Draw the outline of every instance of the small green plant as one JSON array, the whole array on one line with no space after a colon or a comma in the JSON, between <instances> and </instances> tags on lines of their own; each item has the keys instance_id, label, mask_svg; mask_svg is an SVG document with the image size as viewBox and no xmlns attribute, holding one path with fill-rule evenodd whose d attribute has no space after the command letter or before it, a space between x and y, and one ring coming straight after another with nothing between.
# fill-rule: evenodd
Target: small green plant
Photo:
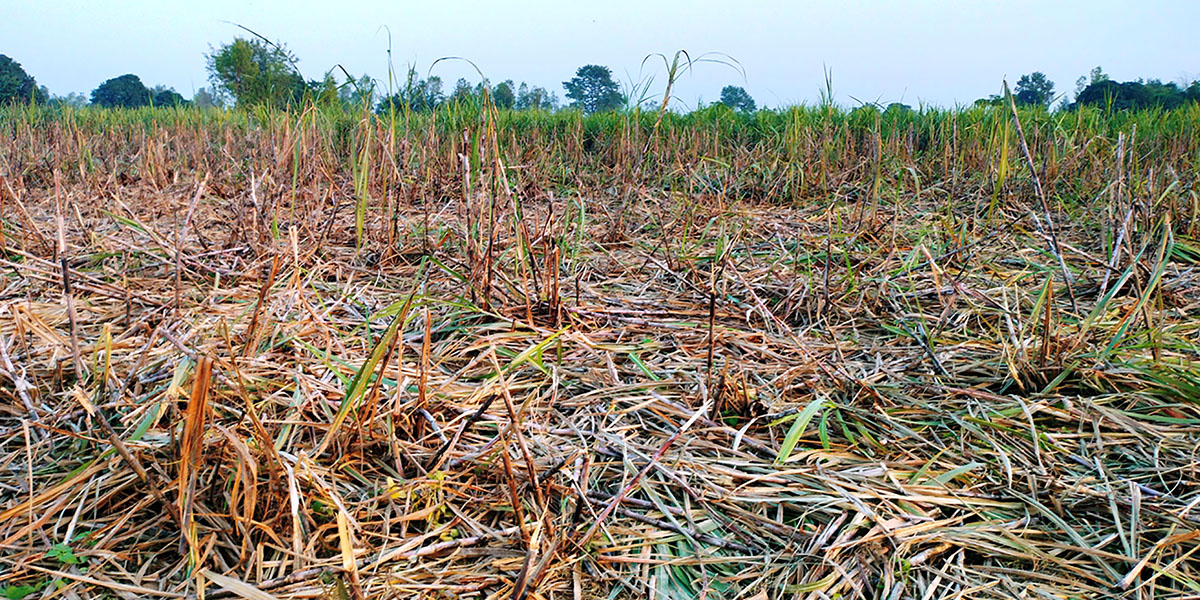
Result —
<instances>
[{"instance_id":1,"label":"small green plant","mask_svg":"<svg viewBox=\"0 0 1200 600\"><path fill-rule=\"evenodd\" d=\"M4 592L0 592L0 595L9 600L19 600L27 596L41 591L43 587L46 587L46 583L39 583L34 586L5 586Z\"/></svg>"},{"instance_id":2,"label":"small green plant","mask_svg":"<svg viewBox=\"0 0 1200 600\"><path fill-rule=\"evenodd\" d=\"M72 548L68 545L64 543L58 543L51 547L46 553L46 557L50 559L56 559L60 564L71 565L81 564L86 560L76 556Z\"/></svg>"},{"instance_id":3,"label":"small green plant","mask_svg":"<svg viewBox=\"0 0 1200 600\"><path fill-rule=\"evenodd\" d=\"M32 585L11 585L3 587L0 591L0 596L8 600L21 600L39 591L45 586L44 582Z\"/></svg>"}]
</instances>

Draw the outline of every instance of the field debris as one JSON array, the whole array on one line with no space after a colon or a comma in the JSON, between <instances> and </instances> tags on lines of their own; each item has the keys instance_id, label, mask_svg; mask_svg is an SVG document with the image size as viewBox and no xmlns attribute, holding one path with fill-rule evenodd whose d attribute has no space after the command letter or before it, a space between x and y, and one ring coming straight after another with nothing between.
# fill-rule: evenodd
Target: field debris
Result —
<instances>
[{"instance_id":1,"label":"field debris","mask_svg":"<svg viewBox=\"0 0 1200 600\"><path fill-rule=\"evenodd\" d=\"M0 588L7 597L396 598L719 598L1182 597L1200 595L1198 451L1200 447L1200 281L1197 277L1197 111L1121 118L1088 112L1064 118L1022 113L1020 141L1010 112L996 107L891 118L808 109L762 126L668 115L518 115L488 110L432 117L174 110L52 112L36 108L7 109L0 159L3 273L0 280Z\"/></svg>"}]
</instances>

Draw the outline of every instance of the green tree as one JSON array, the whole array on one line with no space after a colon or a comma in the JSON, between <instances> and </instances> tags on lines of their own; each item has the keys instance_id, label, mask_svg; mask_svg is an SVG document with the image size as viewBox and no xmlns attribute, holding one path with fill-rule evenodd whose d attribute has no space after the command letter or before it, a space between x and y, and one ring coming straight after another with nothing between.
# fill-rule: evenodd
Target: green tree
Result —
<instances>
[{"instance_id":1,"label":"green tree","mask_svg":"<svg viewBox=\"0 0 1200 600\"><path fill-rule=\"evenodd\" d=\"M1089 85L1110 80L1109 76L1103 72L1101 66L1096 66L1091 70L1087 76L1080 76L1076 81L1075 97L1078 97L1081 92Z\"/></svg>"},{"instance_id":2,"label":"green tree","mask_svg":"<svg viewBox=\"0 0 1200 600\"><path fill-rule=\"evenodd\" d=\"M1054 84L1042 72L1036 72L1019 77L1016 87L1015 99L1018 104L1048 106L1053 99Z\"/></svg>"},{"instance_id":3,"label":"green tree","mask_svg":"<svg viewBox=\"0 0 1200 600\"><path fill-rule=\"evenodd\" d=\"M162 85L158 85L150 90L151 95L154 106L159 107L184 106L190 104L186 99L172 88Z\"/></svg>"},{"instance_id":4,"label":"green tree","mask_svg":"<svg viewBox=\"0 0 1200 600\"><path fill-rule=\"evenodd\" d=\"M297 60L282 44L270 44L264 41L237 38L232 42L212 51L206 55L207 67L213 88L234 98L238 106L272 105L281 106L302 100L307 89L304 79L294 66Z\"/></svg>"},{"instance_id":5,"label":"green tree","mask_svg":"<svg viewBox=\"0 0 1200 600\"><path fill-rule=\"evenodd\" d=\"M1186 92L1174 82L1164 83L1159 80L1153 79L1145 81L1138 81L1143 85L1146 92L1146 105L1164 109L1171 109L1179 107L1187 102Z\"/></svg>"},{"instance_id":6,"label":"green tree","mask_svg":"<svg viewBox=\"0 0 1200 600\"><path fill-rule=\"evenodd\" d=\"M130 73L107 80L91 92L91 100L92 104L107 108L118 107L132 108L150 105L152 97L151 90L144 85L138 76Z\"/></svg>"},{"instance_id":7,"label":"green tree","mask_svg":"<svg viewBox=\"0 0 1200 600\"><path fill-rule=\"evenodd\" d=\"M436 75L424 80L421 79L414 68L410 67L403 87L394 94L384 98L378 104L377 112L382 114L392 110L410 110L416 112L431 112L445 100L442 88L442 79Z\"/></svg>"},{"instance_id":8,"label":"green tree","mask_svg":"<svg viewBox=\"0 0 1200 600\"><path fill-rule=\"evenodd\" d=\"M48 102L52 105L61 107L68 106L75 108L80 108L86 106L89 101L88 96L84 94L75 92L71 92L64 96L52 96Z\"/></svg>"},{"instance_id":9,"label":"green tree","mask_svg":"<svg viewBox=\"0 0 1200 600\"><path fill-rule=\"evenodd\" d=\"M37 85L35 78L26 73L19 63L5 55L0 54L0 104L4 104L16 102L29 102L42 103L47 101L49 95Z\"/></svg>"},{"instance_id":10,"label":"green tree","mask_svg":"<svg viewBox=\"0 0 1200 600\"><path fill-rule=\"evenodd\" d=\"M1110 106L1117 110L1129 109L1140 106L1144 98L1140 85L1135 84L1130 86L1110 80L1105 80L1086 86L1076 97L1075 106L1090 105L1105 108Z\"/></svg>"},{"instance_id":11,"label":"green tree","mask_svg":"<svg viewBox=\"0 0 1200 600\"><path fill-rule=\"evenodd\" d=\"M519 110L557 110L559 102L556 94L538 86L530 86L522 82L518 88L515 104L515 108Z\"/></svg>"},{"instance_id":12,"label":"green tree","mask_svg":"<svg viewBox=\"0 0 1200 600\"><path fill-rule=\"evenodd\" d=\"M459 78L456 83L454 90L447 99L447 103L456 103L473 102L475 94L475 88L464 78Z\"/></svg>"},{"instance_id":13,"label":"green tree","mask_svg":"<svg viewBox=\"0 0 1200 600\"><path fill-rule=\"evenodd\" d=\"M349 106L373 105L376 85L374 79L365 74L358 78L349 80L340 87L339 96L342 102Z\"/></svg>"},{"instance_id":14,"label":"green tree","mask_svg":"<svg viewBox=\"0 0 1200 600\"><path fill-rule=\"evenodd\" d=\"M192 100L193 104L199 108L223 108L222 100L205 87L200 87L195 93Z\"/></svg>"},{"instance_id":15,"label":"green tree","mask_svg":"<svg viewBox=\"0 0 1200 600\"><path fill-rule=\"evenodd\" d=\"M1200 80L1195 80L1190 83L1184 91L1185 98L1189 102L1200 102Z\"/></svg>"},{"instance_id":16,"label":"green tree","mask_svg":"<svg viewBox=\"0 0 1200 600\"><path fill-rule=\"evenodd\" d=\"M323 79L319 81L315 80L310 80L306 85L306 90L299 95L302 99L306 93L316 103L325 106L332 106L340 103L340 93L338 84L332 73L326 73Z\"/></svg>"},{"instance_id":17,"label":"green tree","mask_svg":"<svg viewBox=\"0 0 1200 600\"><path fill-rule=\"evenodd\" d=\"M749 113L756 111L756 103L749 93L743 87L730 85L724 87L721 91L719 102L737 111Z\"/></svg>"},{"instance_id":18,"label":"green tree","mask_svg":"<svg viewBox=\"0 0 1200 600\"><path fill-rule=\"evenodd\" d=\"M410 93L410 100L412 108L420 112L431 112L445 100L442 88L442 79L438 76L432 76L424 80L418 80Z\"/></svg>"},{"instance_id":19,"label":"green tree","mask_svg":"<svg viewBox=\"0 0 1200 600\"><path fill-rule=\"evenodd\" d=\"M1090 105L1112 110L1135 110L1151 108L1170 109L1179 107L1190 101L1200 100L1200 86L1194 83L1186 89L1182 89L1175 83L1163 83L1159 80L1120 82L1105 79L1089 85L1078 94L1075 105Z\"/></svg>"},{"instance_id":20,"label":"green tree","mask_svg":"<svg viewBox=\"0 0 1200 600\"><path fill-rule=\"evenodd\" d=\"M588 113L592 113L617 109L621 107L626 101L617 84L612 78L610 69L604 66L596 65L586 65L579 68L572 79L563 83L566 92L566 97L572 101L572 106Z\"/></svg>"},{"instance_id":21,"label":"green tree","mask_svg":"<svg viewBox=\"0 0 1200 600\"><path fill-rule=\"evenodd\" d=\"M994 94L986 98L981 98L974 101L973 106L977 107L996 106L1004 106L1004 97Z\"/></svg>"},{"instance_id":22,"label":"green tree","mask_svg":"<svg viewBox=\"0 0 1200 600\"><path fill-rule=\"evenodd\" d=\"M516 98L513 80L507 80L493 87L492 94L493 102L498 108L505 109L509 109L513 108Z\"/></svg>"}]
</instances>

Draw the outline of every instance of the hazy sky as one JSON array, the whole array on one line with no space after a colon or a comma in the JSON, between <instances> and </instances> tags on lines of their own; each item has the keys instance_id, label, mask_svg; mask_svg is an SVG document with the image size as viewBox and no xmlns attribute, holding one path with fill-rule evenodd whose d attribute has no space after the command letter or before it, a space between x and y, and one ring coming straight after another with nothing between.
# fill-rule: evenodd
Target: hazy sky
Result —
<instances>
[{"instance_id":1,"label":"hazy sky","mask_svg":"<svg viewBox=\"0 0 1200 600\"><path fill-rule=\"evenodd\" d=\"M683 2L604 0L598 2L470 0L379 1L153 0L0 0L0 52L13 57L53 93L89 92L107 78L134 72L149 86L165 84L188 96L207 83L204 55L210 47L246 34L227 22L236 22L291 47L307 79L318 79L338 63L354 74L366 73L386 81L390 29L392 59L399 73L413 63L424 76L436 58L455 55L473 60L493 82L511 79L543 86L563 96L561 84L583 63L607 64L622 83L637 78L647 54L685 49L695 57L710 51L727 54L741 63L746 75L718 64L701 64L677 86L684 105L715 101L723 84L743 85L763 106L817 100L828 68L838 102L871 101L953 105L998 92L1002 79L1041 69L1056 83L1056 92L1073 92L1075 79L1099 64L1115 79L1200 77L1199 2L1192 0L989 1L983 0L836 1L694 0ZM475 76L466 64L441 63L432 70L450 87L459 76ZM654 59L640 73L662 79L662 62Z\"/></svg>"}]
</instances>

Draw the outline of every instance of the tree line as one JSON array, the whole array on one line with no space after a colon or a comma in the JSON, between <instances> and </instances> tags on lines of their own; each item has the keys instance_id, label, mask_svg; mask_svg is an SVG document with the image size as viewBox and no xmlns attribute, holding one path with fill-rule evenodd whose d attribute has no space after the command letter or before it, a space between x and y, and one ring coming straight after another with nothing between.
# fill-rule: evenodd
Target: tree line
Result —
<instances>
[{"instance_id":1,"label":"tree line","mask_svg":"<svg viewBox=\"0 0 1200 600\"><path fill-rule=\"evenodd\" d=\"M580 67L572 78L563 83L566 102L560 102L557 93L538 86L507 80L494 85L485 80L475 84L459 78L452 90L446 91L441 77L431 75L423 80L411 66L399 82L389 82L389 93L380 93L380 84L367 75L357 78L344 71L341 83L331 70L320 80L306 80L297 67L298 58L281 43L239 37L204 54L210 86L198 89L190 101L171 88L162 85L148 86L135 74L125 74L104 81L87 96L75 93L54 97L12 58L0 53L0 104L16 102L81 106L89 104L104 107L184 106L193 104L200 107L283 107L308 102L372 107L376 112L399 111L428 112L447 105L479 102L486 96L498 109L554 111L564 107L590 113L618 110L629 105L631 99L623 92L607 66L591 64ZM1200 101L1200 79L1184 84L1154 80L1115 82L1098 67L1077 80L1073 101L1054 93L1054 83L1040 71L1021 76L1013 91L1014 103L1048 108L1059 98L1058 111L1088 105L1117 110L1153 108L1170 109ZM743 87L728 84L721 91L718 104L747 115L757 110L757 103ZM975 101L975 105L998 105L1006 100L997 95ZM905 105L894 103L888 109L910 109Z\"/></svg>"},{"instance_id":2,"label":"tree line","mask_svg":"<svg viewBox=\"0 0 1200 600\"><path fill-rule=\"evenodd\" d=\"M628 106L630 101L606 66L590 64L580 67L572 78L562 83L566 100L561 102L557 93L539 86L507 80L494 85L485 80L474 84L460 78L449 91L439 76L420 77L411 66L399 81L389 83L387 93L380 93L381 84L367 75L356 78L343 70L344 79L340 83L332 70L320 80L306 80L297 67L298 58L281 43L239 37L205 54L205 63L210 85L197 90L190 101L168 86L147 86L136 74L126 74L103 81L89 96L75 93L54 97L12 58L0 54L0 104L18 102L80 106L88 105L133 108L149 106L247 107L266 106L279 108L311 101L318 104L367 105L379 112L393 110L427 112L449 105L480 102L485 95L500 109L554 111L565 107L589 113L617 110ZM738 112L751 113L758 107L746 89L732 85L722 88L719 102Z\"/></svg>"},{"instance_id":3,"label":"tree line","mask_svg":"<svg viewBox=\"0 0 1200 600\"><path fill-rule=\"evenodd\" d=\"M1021 76L1013 91L1013 101L1019 105L1049 107L1058 98L1057 110L1072 110L1081 106L1093 106L1114 110L1135 110L1155 108L1169 110L1191 103L1200 103L1200 79L1183 84L1152 79L1140 79L1124 82L1113 81L1098 65L1086 75L1078 78L1072 100L1063 95L1055 95L1055 85L1044 73L1036 72ZM975 105L994 105L1003 103L1005 99L997 95L975 101Z\"/></svg>"},{"instance_id":4,"label":"tree line","mask_svg":"<svg viewBox=\"0 0 1200 600\"><path fill-rule=\"evenodd\" d=\"M556 110L567 107L590 113L621 109L629 102L607 66L585 65L577 70L574 77L563 83L567 104L563 104L556 93L539 86L507 80L494 85L485 80L473 85L465 79L459 79L452 90L445 90L443 80L437 75L422 79L412 67L389 93L380 93L380 84L368 76L356 78L343 71L344 79L341 83L331 70L320 80L306 80L297 66L298 58L282 44L262 39L237 38L204 54L210 86L199 88L190 101L167 86L147 86L136 74L126 74L106 80L87 96L73 93L62 97L53 96L10 57L0 54L0 103L26 102L79 106L87 105L134 108L149 106L249 107L266 106L278 108L309 102L326 105L369 106L380 112L395 110L427 112L442 106L467 102L477 103L486 95L497 108L519 110ZM724 99L733 88L734 109L753 111L755 104L743 88L728 87L722 94Z\"/></svg>"}]
</instances>

